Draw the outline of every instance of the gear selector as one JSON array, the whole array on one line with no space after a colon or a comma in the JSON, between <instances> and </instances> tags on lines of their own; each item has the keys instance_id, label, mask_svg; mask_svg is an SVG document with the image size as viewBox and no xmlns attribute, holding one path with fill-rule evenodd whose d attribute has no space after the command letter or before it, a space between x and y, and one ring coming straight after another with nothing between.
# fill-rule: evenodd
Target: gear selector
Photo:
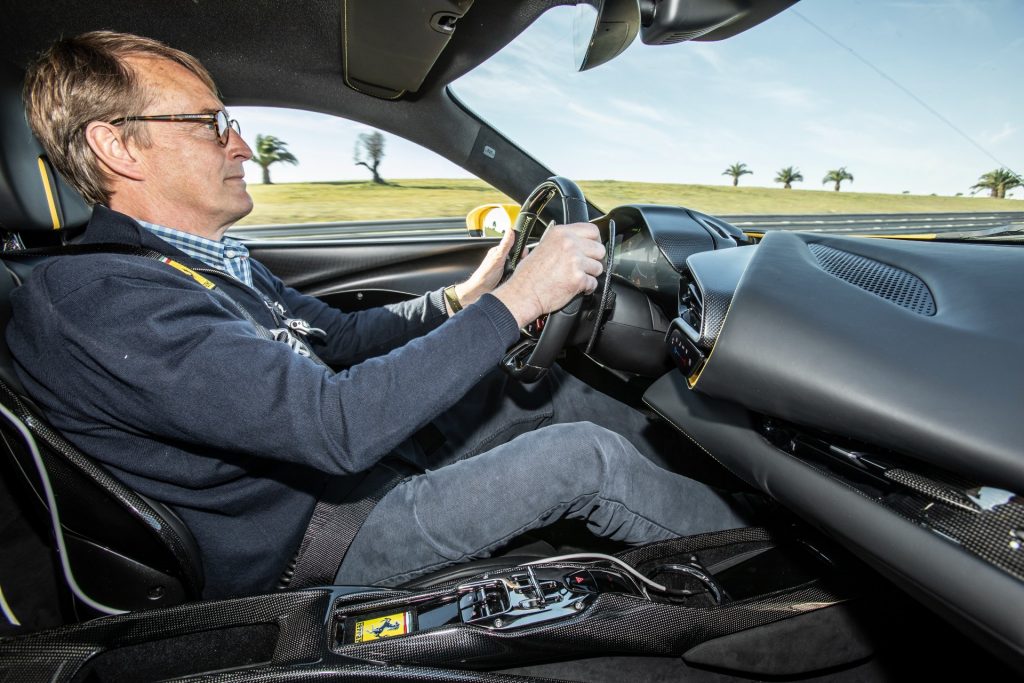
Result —
<instances>
[{"instance_id":1,"label":"gear selector","mask_svg":"<svg viewBox=\"0 0 1024 683\"><path fill-rule=\"evenodd\" d=\"M541 565L521 567L506 575L485 578L479 581L459 586L459 608L462 622L503 630L563 618L582 611L602 592L616 592L644 596L643 591L631 577L615 569L548 566Z\"/></svg>"}]
</instances>

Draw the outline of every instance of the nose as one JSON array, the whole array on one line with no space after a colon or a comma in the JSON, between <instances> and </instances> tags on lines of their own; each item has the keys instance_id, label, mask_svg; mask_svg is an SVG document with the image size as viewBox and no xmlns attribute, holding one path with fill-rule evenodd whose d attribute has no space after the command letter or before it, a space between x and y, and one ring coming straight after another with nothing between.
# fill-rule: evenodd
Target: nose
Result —
<instances>
[{"instance_id":1,"label":"nose","mask_svg":"<svg viewBox=\"0 0 1024 683\"><path fill-rule=\"evenodd\" d=\"M252 150L244 140L241 135L232 128L230 128L228 134L228 140L225 147L230 158L240 158L244 161L251 159L253 155Z\"/></svg>"}]
</instances>

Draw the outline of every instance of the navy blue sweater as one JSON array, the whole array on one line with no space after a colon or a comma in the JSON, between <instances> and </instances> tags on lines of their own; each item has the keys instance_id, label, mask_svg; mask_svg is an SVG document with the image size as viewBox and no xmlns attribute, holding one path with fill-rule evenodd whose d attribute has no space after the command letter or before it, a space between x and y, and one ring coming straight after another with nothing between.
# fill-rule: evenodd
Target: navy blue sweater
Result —
<instances>
[{"instance_id":1,"label":"navy blue sweater","mask_svg":"<svg viewBox=\"0 0 1024 683\"><path fill-rule=\"evenodd\" d=\"M207 598L270 591L299 544L325 474L342 475L369 469L394 447L454 403L494 365L519 334L512 314L490 294L448 321L439 291L396 305L350 314L342 313L289 288L256 261L252 262L255 288L282 303L291 314L327 331L327 343L312 346L326 363L350 368L336 373L293 352L287 344L262 339L255 327L220 297L226 293L266 327L275 327L270 311L256 293L227 277L210 277L219 291L212 292L165 263L143 257L100 254L54 258L37 267L27 282L12 294L13 319L6 335L20 379L56 429L130 487L173 508L193 532L203 557ZM204 267L123 215L97 205L83 240L88 243L119 243L151 247L188 266Z\"/></svg>"}]
</instances>

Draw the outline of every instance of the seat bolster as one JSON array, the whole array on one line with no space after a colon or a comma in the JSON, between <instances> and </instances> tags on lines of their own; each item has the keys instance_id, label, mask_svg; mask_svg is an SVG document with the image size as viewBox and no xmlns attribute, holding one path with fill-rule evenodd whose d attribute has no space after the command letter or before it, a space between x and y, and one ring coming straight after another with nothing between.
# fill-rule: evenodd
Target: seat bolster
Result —
<instances>
[{"instance_id":1,"label":"seat bolster","mask_svg":"<svg viewBox=\"0 0 1024 683\"><path fill-rule=\"evenodd\" d=\"M91 214L91 209L77 192L70 187L53 169L26 121L24 105L21 95L21 74L9 68L0 68L0 228L15 233L44 232L84 226Z\"/></svg>"},{"instance_id":2,"label":"seat bolster","mask_svg":"<svg viewBox=\"0 0 1024 683\"><path fill-rule=\"evenodd\" d=\"M15 372L13 359L6 341L5 331L11 318L12 312L10 297L14 289L19 285L20 281L4 263L0 261L0 378L10 386L17 394L25 395L25 391Z\"/></svg>"}]
</instances>

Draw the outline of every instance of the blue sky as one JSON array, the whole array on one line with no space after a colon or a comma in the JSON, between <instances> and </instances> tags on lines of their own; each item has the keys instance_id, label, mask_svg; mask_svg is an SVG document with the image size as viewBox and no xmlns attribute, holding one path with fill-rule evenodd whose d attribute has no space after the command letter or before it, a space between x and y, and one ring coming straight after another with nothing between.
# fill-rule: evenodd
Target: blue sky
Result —
<instances>
[{"instance_id":1,"label":"blue sky","mask_svg":"<svg viewBox=\"0 0 1024 683\"><path fill-rule=\"evenodd\" d=\"M653 47L637 42L616 60L586 73L574 73L572 62L572 7L550 11L503 51L453 85L454 91L472 108L556 172L574 178L722 184L732 182L720 173L733 162L743 162L755 172L741 180L742 185L772 186L778 168L795 165L807 179L796 188L828 190L820 181L827 170L844 166L856 177L846 190L951 194L968 191L979 175L1000 165L989 154L1020 172L1024 169L1024 96L1019 66L1024 60L1024 2L1017 0L805 0L767 22L727 41ZM363 178L367 173L351 164L352 146L365 126L316 114L254 108L235 108L248 139L265 132L285 139L300 161L299 167L274 166L274 182ZM464 177L462 169L390 134L382 170L385 177ZM969 137L969 141L852 53L851 49L912 93ZM839 46L812 26L811 21L845 45ZM259 170L250 164L247 177L256 182Z\"/></svg>"}]
</instances>

